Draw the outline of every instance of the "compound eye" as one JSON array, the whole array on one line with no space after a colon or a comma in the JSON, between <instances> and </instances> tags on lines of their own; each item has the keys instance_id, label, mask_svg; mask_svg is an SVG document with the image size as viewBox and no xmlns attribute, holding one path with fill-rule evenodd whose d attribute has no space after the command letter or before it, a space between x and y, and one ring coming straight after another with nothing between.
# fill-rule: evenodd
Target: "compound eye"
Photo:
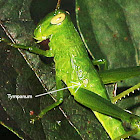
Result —
<instances>
[{"instance_id":1,"label":"compound eye","mask_svg":"<svg viewBox=\"0 0 140 140\"><path fill-rule=\"evenodd\" d=\"M59 14L53 17L51 21L51 24L58 24L62 22L62 20L63 22L65 18L65 14L64 13L60 13L62 14Z\"/></svg>"}]
</instances>

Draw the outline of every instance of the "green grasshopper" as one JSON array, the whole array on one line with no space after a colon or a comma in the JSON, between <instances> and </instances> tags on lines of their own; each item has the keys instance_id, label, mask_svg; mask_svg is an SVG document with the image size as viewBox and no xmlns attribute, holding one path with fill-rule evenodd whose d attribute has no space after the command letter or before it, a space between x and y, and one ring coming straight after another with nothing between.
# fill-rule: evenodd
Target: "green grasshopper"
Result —
<instances>
[{"instance_id":1,"label":"green grasshopper","mask_svg":"<svg viewBox=\"0 0 140 140\"><path fill-rule=\"evenodd\" d=\"M107 94L107 90L105 88L104 84L112 83L134 76L140 75L140 67L134 67L131 69L119 69L106 71L98 73L94 66L94 65L98 65L104 61L91 60L88 55L87 51L83 43L70 18L69 12L61 10L59 10L59 4L55 11L47 15L38 25L34 32L34 37L38 42L42 42L43 40L50 39L49 45L50 49L45 51L35 47L9 43L6 39L0 37L0 40L5 42L12 47L24 49L36 54L41 55L48 57L54 57L56 74L56 88L61 89L64 82L67 87L74 87L69 89L71 95L73 95L75 100L85 106L91 109L94 113L103 126L106 131L109 135L112 140L118 140L122 138L127 138L127 137L140 132L140 117L129 113L118 107L112 103ZM32 118L32 123L37 120L41 118L50 110L60 105L63 101L63 91L57 91L57 101L53 104L47 107L38 115L33 119ZM112 101L114 103L120 98L126 95L132 91L140 87L140 83L116 97ZM127 133L122 125L122 121L131 124L132 130ZM113 76L109 77L110 73ZM76 82L77 86L74 86ZM113 126L113 132L111 131Z\"/></svg>"}]
</instances>

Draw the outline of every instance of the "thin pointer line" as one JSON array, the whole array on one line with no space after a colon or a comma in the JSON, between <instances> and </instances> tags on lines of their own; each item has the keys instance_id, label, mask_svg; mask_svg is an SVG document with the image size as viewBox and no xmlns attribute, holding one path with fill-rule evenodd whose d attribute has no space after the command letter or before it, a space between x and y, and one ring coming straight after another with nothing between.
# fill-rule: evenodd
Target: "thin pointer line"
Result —
<instances>
[{"instance_id":1,"label":"thin pointer line","mask_svg":"<svg viewBox=\"0 0 140 140\"><path fill-rule=\"evenodd\" d=\"M72 88L76 86L80 86L78 88L82 85L80 84L76 84L78 85L72 85L74 86L67 87L60 89L52 91L45 93L37 95L34 97L38 97L46 95L52 93L63 90L70 88Z\"/></svg>"}]
</instances>

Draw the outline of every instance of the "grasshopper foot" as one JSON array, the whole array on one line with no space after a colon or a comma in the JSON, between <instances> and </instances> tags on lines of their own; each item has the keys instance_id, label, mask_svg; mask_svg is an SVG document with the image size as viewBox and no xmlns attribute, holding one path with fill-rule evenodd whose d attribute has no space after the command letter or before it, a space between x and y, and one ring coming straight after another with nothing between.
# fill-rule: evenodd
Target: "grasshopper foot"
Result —
<instances>
[{"instance_id":1,"label":"grasshopper foot","mask_svg":"<svg viewBox=\"0 0 140 140\"><path fill-rule=\"evenodd\" d=\"M40 119L40 117L38 116L34 117L36 118L30 119L30 123L32 124L36 123L34 122Z\"/></svg>"}]
</instances>

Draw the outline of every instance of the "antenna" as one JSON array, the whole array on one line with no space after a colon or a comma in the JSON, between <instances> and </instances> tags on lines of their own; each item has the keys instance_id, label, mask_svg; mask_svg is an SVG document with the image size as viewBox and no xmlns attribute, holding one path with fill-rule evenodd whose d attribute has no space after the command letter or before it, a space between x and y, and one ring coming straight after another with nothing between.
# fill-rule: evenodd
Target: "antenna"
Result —
<instances>
[{"instance_id":1,"label":"antenna","mask_svg":"<svg viewBox=\"0 0 140 140\"><path fill-rule=\"evenodd\" d=\"M61 0L58 0L56 8L56 10L60 9L60 6Z\"/></svg>"}]
</instances>

